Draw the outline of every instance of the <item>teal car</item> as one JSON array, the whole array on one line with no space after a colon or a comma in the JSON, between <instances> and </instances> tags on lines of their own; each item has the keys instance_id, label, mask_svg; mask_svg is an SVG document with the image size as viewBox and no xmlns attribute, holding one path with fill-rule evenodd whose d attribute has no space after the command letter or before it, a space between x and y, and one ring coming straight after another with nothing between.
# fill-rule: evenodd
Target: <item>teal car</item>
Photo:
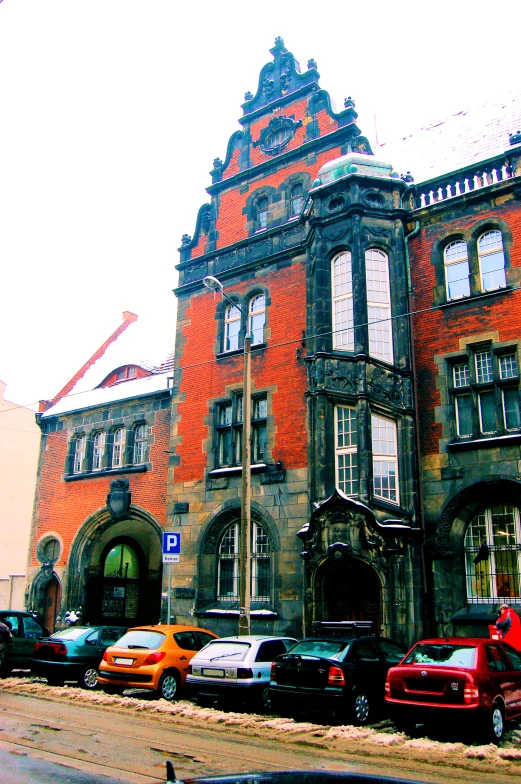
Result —
<instances>
[{"instance_id":1,"label":"teal car","mask_svg":"<svg viewBox=\"0 0 521 784\"><path fill-rule=\"evenodd\" d=\"M7 625L11 630L12 642L2 661L0 668L0 675L5 676L9 675L13 669L31 669L31 660L37 640L49 634L48 630L40 622L29 613L23 611L7 610L0 610L0 621Z\"/></svg>"},{"instance_id":2,"label":"teal car","mask_svg":"<svg viewBox=\"0 0 521 784\"><path fill-rule=\"evenodd\" d=\"M67 680L79 683L84 689L95 689L98 682L98 666L107 647L115 644L126 631L126 627L110 626L71 626L37 642L31 661L30 667L34 675L46 678L50 685L63 685Z\"/></svg>"}]
</instances>

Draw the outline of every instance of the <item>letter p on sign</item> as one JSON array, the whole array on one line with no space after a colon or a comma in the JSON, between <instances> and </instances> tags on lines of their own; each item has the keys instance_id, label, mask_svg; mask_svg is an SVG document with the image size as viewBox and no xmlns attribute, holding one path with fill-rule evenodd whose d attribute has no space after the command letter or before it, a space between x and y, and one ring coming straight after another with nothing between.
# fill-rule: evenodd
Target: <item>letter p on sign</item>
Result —
<instances>
[{"instance_id":1,"label":"letter p on sign","mask_svg":"<svg viewBox=\"0 0 521 784\"><path fill-rule=\"evenodd\" d=\"M163 558L163 563L179 563L180 559L181 540L181 536L179 532L163 532L163 544L162 548Z\"/></svg>"}]
</instances>

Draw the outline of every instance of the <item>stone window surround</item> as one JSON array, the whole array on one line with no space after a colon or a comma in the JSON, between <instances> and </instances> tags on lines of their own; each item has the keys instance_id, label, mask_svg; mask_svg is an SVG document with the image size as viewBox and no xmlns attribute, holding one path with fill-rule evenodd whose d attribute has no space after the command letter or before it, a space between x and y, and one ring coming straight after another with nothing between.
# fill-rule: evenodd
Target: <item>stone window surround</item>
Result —
<instances>
[{"instance_id":1,"label":"stone window surround","mask_svg":"<svg viewBox=\"0 0 521 784\"><path fill-rule=\"evenodd\" d=\"M489 296L510 290L513 284L521 280L521 272L512 269L510 251L513 241L512 234L508 225L504 220L497 218L487 218L475 223L472 227L465 229L449 229L440 234L432 246L431 263L435 267L436 283L434 290L433 304L437 306L467 303L475 297ZM481 284L481 268L478 253L478 239L488 231L499 231L502 236L505 265L506 287L483 291ZM467 244L467 255L470 272L469 278L470 290L470 295L453 299L448 299L445 272L445 249L451 242L462 241Z\"/></svg>"}]
</instances>

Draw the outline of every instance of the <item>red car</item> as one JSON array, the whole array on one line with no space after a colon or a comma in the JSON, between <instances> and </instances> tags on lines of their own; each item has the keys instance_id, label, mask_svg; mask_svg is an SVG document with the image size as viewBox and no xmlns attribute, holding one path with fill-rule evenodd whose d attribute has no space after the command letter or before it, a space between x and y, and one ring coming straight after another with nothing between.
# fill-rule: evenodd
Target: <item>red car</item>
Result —
<instances>
[{"instance_id":1,"label":"red car","mask_svg":"<svg viewBox=\"0 0 521 784\"><path fill-rule=\"evenodd\" d=\"M505 730L505 721L521 715L521 654L504 642L489 639L460 637L419 640L398 665L388 671L385 688L385 699L397 727L410 735L416 724L442 724L456 717L459 727L471 729L486 742L500 742Z\"/></svg>"}]
</instances>

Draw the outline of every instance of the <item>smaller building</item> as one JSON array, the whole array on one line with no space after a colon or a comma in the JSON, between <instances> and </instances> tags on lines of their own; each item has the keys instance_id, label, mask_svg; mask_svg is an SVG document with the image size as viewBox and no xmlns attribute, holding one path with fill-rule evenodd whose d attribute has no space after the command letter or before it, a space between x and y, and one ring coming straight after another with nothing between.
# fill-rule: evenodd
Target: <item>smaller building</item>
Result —
<instances>
[{"instance_id":1,"label":"smaller building","mask_svg":"<svg viewBox=\"0 0 521 784\"><path fill-rule=\"evenodd\" d=\"M120 326L52 401L43 401L37 419L42 434L34 515L31 533L27 587L27 608L36 612L51 631L67 610L79 612L83 622L116 624L128 626L159 621L161 612L161 541L166 509L166 488L170 423L170 359L154 364L136 360L139 332L136 315L125 312Z\"/></svg>"},{"instance_id":2,"label":"smaller building","mask_svg":"<svg viewBox=\"0 0 521 784\"><path fill-rule=\"evenodd\" d=\"M0 425L2 434L0 440L0 608L22 610L24 601L25 572L35 486L39 447L39 430L34 419L34 411L5 399L6 384L0 380Z\"/></svg>"}]
</instances>

